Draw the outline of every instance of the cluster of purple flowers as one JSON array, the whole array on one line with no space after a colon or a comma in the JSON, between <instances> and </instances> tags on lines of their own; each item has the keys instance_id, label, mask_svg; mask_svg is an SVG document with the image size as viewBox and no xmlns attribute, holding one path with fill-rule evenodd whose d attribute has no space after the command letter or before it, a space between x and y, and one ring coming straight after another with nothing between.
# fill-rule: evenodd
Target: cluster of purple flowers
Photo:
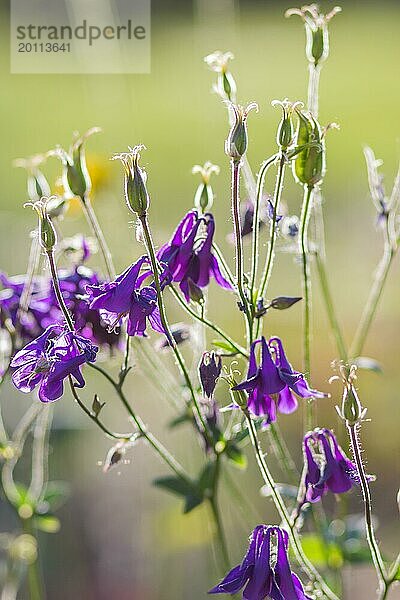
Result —
<instances>
[{"instance_id":1,"label":"cluster of purple flowers","mask_svg":"<svg viewBox=\"0 0 400 600\"><path fill-rule=\"evenodd\" d=\"M344 493L348 491L358 483L357 470L355 465L345 454L339 445L335 436L331 430L327 429L317 429L306 434L303 443L303 448L305 467L305 479L304 477L305 494L304 501L311 502L317 502L329 491L335 494Z\"/></svg>"},{"instance_id":2,"label":"cluster of purple flowers","mask_svg":"<svg viewBox=\"0 0 400 600\"><path fill-rule=\"evenodd\" d=\"M281 528L274 526L258 525L252 532L248 549L241 564L233 568L220 583L209 591L210 594L236 594L243 588L243 600L264 600L268 598L275 600L310 600L310 597L305 594L303 586L300 580L291 570L288 558L288 533Z\"/></svg>"},{"instance_id":3,"label":"cluster of purple flowers","mask_svg":"<svg viewBox=\"0 0 400 600\"><path fill-rule=\"evenodd\" d=\"M277 411L288 415L297 409L298 404L295 394L302 398L321 398L327 396L323 393L310 388L303 374L295 371L287 359L281 340L277 337L272 337L268 341L263 337L251 345L247 378L232 389L237 390L245 390L248 394L248 408L251 413L257 416L266 416L265 423L267 425L275 421L277 417ZM260 363L257 364L256 353L257 345L261 345L261 354Z\"/></svg>"},{"instance_id":4,"label":"cluster of purple flowers","mask_svg":"<svg viewBox=\"0 0 400 600\"><path fill-rule=\"evenodd\" d=\"M62 396L64 379L70 376L74 378L76 387L83 387L85 383L81 371L82 365L88 362L94 362L98 348L87 339L71 331L66 331L61 325L51 325L37 338L29 343L22 349L16 353L11 362L11 367L15 369L12 375L13 384L21 391L25 393L31 392L35 387L39 386L39 399L43 402L50 402L56 400Z\"/></svg>"}]
</instances>

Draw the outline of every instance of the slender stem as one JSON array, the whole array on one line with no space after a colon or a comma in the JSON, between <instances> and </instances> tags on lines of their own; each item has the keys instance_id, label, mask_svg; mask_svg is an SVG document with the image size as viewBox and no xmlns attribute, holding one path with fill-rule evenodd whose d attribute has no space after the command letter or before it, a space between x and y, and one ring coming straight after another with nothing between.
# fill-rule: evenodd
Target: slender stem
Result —
<instances>
[{"instance_id":1,"label":"slender stem","mask_svg":"<svg viewBox=\"0 0 400 600\"><path fill-rule=\"evenodd\" d=\"M160 314L160 319L163 326L166 337L173 351L190 393L194 409L201 424L204 430L204 433L211 447L214 446L212 437L199 404L183 357L178 347L172 334L166 314L163 298L159 274L159 267L155 252L154 246L146 214L139 218L140 219L153 273L154 283L156 289L158 306Z\"/></svg>"},{"instance_id":2,"label":"slender stem","mask_svg":"<svg viewBox=\"0 0 400 600\"><path fill-rule=\"evenodd\" d=\"M218 488L220 480L221 469L220 468L220 455L216 454L215 459L215 468L214 485L211 496L209 499L211 508L216 528L216 535L218 539L222 560L221 563L225 573L230 567L230 563L228 549L225 536L222 519L219 507L218 498Z\"/></svg>"},{"instance_id":3,"label":"slender stem","mask_svg":"<svg viewBox=\"0 0 400 600\"><path fill-rule=\"evenodd\" d=\"M227 334L223 330L213 323L206 318L201 316L193 310L191 308L183 299L171 283L169 288L175 298L179 303L184 310L195 319L208 327L223 338L236 350L236 352L246 358L248 358L248 354L244 348L238 344Z\"/></svg>"},{"instance_id":4,"label":"slender stem","mask_svg":"<svg viewBox=\"0 0 400 600\"><path fill-rule=\"evenodd\" d=\"M259 254L259 240L260 214L261 202L266 174L270 166L276 161L278 155L274 155L262 163L258 176L257 183L256 200L254 209L253 224L252 253L251 283L250 292L251 301L254 302L254 297L255 283L257 275Z\"/></svg>"},{"instance_id":5,"label":"slender stem","mask_svg":"<svg viewBox=\"0 0 400 600\"><path fill-rule=\"evenodd\" d=\"M270 472L264 457L258 438L257 430L249 413L246 409L244 412L246 418L250 436L258 465L262 476L270 492L276 508L288 533L296 558L311 581L315 582L330 600L339 600L307 557L303 550L298 533L292 522L282 497Z\"/></svg>"},{"instance_id":6,"label":"slender stem","mask_svg":"<svg viewBox=\"0 0 400 600\"><path fill-rule=\"evenodd\" d=\"M259 293L259 298L263 297L267 289L272 270L275 254L275 245L277 229L277 217L279 209L280 201L283 185L286 162L286 158L282 155L279 162L273 201L273 213L270 225L270 235L267 258L264 269L261 281Z\"/></svg>"},{"instance_id":7,"label":"slender stem","mask_svg":"<svg viewBox=\"0 0 400 600\"><path fill-rule=\"evenodd\" d=\"M60 288L58 276L53 251L48 251L46 252L50 268L53 286L57 301L61 310L63 314L67 325L70 331L74 331L74 323L72 318L66 305Z\"/></svg>"},{"instance_id":8,"label":"slender stem","mask_svg":"<svg viewBox=\"0 0 400 600\"><path fill-rule=\"evenodd\" d=\"M311 323L311 285L309 259L308 234L308 228L312 204L312 198L313 186L305 186L304 191L304 197L301 214L300 225L299 250L301 255L302 269L303 299L303 371L309 379L311 374L310 363ZM312 398L307 402L306 427L307 431L314 429L314 403Z\"/></svg>"},{"instance_id":9,"label":"slender stem","mask_svg":"<svg viewBox=\"0 0 400 600\"><path fill-rule=\"evenodd\" d=\"M234 277L234 276L229 267L221 250L218 245L214 242L213 241L212 246L212 247L218 260L222 266L226 276L228 280L232 287L232 288L236 288L236 283Z\"/></svg>"},{"instance_id":10,"label":"slender stem","mask_svg":"<svg viewBox=\"0 0 400 600\"><path fill-rule=\"evenodd\" d=\"M79 406L92 421L110 438L122 441L127 441L131 438L132 434L123 434L115 433L108 429L97 416L88 409L84 404L80 398L77 392L75 387L71 376L69 376L69 382L71 391L73 396L75 400Z\"/></svg>"},{"instance_id":11,"label":"slender stem","mask_svg":"<svg viewBox=\"0 0 400 600\"><path fill-rule=\"evenodd\" d=\"M239 190L240 168L240 161L233 159L231 161L231 201L234 226L234 233L236 253L236 283L243 311L246 319L247 337L251 341L252 320L249 311L249 304L244 289L244 266L243 247L241 231L240 214L240 201Z\"/></svg>"},{"instance_id":12,"label":"slender stem","mask_svg":"<svg viewBox=\"0 0 400 600\"><path fill-rule=\"evenodd\" d=\"M286 473L289 482L297 486L299 474L296 466L291 456L288 448L284 440L278 424L277 422L269 424L268 431L272 441L272 445L277 459L281 467Z\"/></svg>"},{"instance_id":13,"label":"slender stem","mask_svg":"<svg viewBox=\"0 0 400 600\"><path fill-rule=\"evenodd\" d=\"M327 276L325 263L318 249L315 254L317 270L321 289L331 329L334 336L338 352L341 360L345 363L347 363L348 358L346 346L342 332L336 314Z\"/></svg>"},{"instance_id":14,"label":"slender stem","mask_svg":"<svg viewBox=\"0 0 400 600\"><path fill-rule=\"evenodd\" d=\"M140 418L136 415L119 384L107 372L97 365L93 363L87 363L90 367L103 375L114 389L125 408L138 429L142 437L144 437L156 452L178 477L183 478L186 482L191 480L183 468L155 436L149 432Z\"/></svg>"},{"instance_id":15,"label":"slender stem","mask_svg":"<svg viewBox=\"0 0 400 600\"><path fill-rule=\"evenodd\" d=\"M363 312L360 322L349 352L350 357L356 358L361 354L378 306L396 251L388 242L386 242L383 255L377 269L372 287Z\"/></svg>"},{"instance_id":16,"label":"slender stem","mask_svg":"<svg viewBox=\"0 0 400 600\"><path fill-rule=\"evenodd\" d=\"M29 596L30 600L45 600L45 594L40 564L39 554L34 561L29 564L28 569L28 578ZM38 548L37 537L34 525L31 519L22 519L22 526L25 534L31 535L36 541L37 546Z\"/></svg>"},{"instance_id":17,"label":"slender stem","mask_svg":"<svg viewBox=\"0 0 400 600\"><path fill-rule=\"evenodd\" d=\"M320 78L321 66L319 65L315 65L310 62L309 65L308 97L307 103L308 109L315 119L319 118L318 117L319 105L319 82Z\"/></svg>"},{"instance_id":18,"label":"slender stem","mask_svg":"<svg viewBox=\"0 0 400 600\"><path fill-rule=\"evenodd\" d=\"M103 256L104 261L108 277L111 280L115 278L116 274L111 253L109 249L102 230L92 206L91 201L88 195L80 198L83 211L88 222L97 241L100 250Z\"/></svg>"},{"instance_id":19,"label":"slender stem","mask_svg":"<svg viewBox=\"0 0 400 600\"><path fill-rule=\"evenodd\" d=\"M47 483L48 467L48 441L49 431L51 427L52 415L52 407L46 405L37 417L33 433L32 456L32 475L28 493L29 498L35 502L40 499Z\"/></svg>"},{"instance_id":20,"label":"slender stem","mask_svg":"<svg viewBox=\"0 0 400 600\"><path fill-rule=\"evenodd\" d=\"M387 578L386 569L381 554L377 540L376 541L372 517L371 495L367 476L363 464L358 436L357 425L346 425L349 433L352 450L356 465L364 502L365 520L367 539L370 549L371 555L377 574L380 588L381 598L386 598L385 588L387 588Z\"/></svg>"}]
</instances>

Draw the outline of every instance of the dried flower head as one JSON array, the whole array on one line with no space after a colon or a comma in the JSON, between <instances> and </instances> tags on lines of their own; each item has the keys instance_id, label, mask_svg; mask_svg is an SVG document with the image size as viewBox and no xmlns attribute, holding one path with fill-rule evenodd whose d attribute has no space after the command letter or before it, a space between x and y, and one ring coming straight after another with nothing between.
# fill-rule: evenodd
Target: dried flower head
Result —
<instances>
[{"instance_id":1,"label":"dried flower head","mask_svg":"<svg viewBox=\"0 0 400 600\"><path fill-rule=\"evenodd\" d=\"M211 175L214 173L218 175L220 171L219 167L208 161L203 166L199 165L194 165L192 169L192 174L200 174L201 182L198 187L195 194L194 203L195 207L202 212L205 212L210 210L213 204L214 196L212 188L210 184Z\"/></svg>"}]
</instances>

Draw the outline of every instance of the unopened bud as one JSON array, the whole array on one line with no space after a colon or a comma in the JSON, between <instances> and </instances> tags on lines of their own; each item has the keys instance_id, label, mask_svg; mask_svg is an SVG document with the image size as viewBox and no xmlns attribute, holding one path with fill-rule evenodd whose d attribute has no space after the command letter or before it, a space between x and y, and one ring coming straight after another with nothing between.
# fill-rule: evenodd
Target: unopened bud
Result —
<instances>
[{"instance_id":1,"label":"unopened bud","mask_svg":"<svg viewBox=\"0 0 400 600\"><path fill-rule=\"evenodd\" d=\"M195 193L194 202L195 207L201 212L206 212L210 210L213 204L214 197L213 190L210 184L210 180L212 173L219 174L219 167L207 161L203 166L199 165L195 165L192 170L193 174L199 173L202 180Z\"/></svg>"},{"instance_id":2,"label":"unopened bud","mask_svg":"<svg viewBox=\"0 0 400 600\"><path fill-rule=\"evenodd\" d=\"M248 115L251 110L255 110L258 111L258 105L253 102L245 108L241 106L231 103L230 105L234 113L235 120L232 126L225 144L225 153L234 160L239 161L246 152L248 145L247 120Z\"/></svg>"},{"instance_id":3,"label":"unopened bud","mask_svg":"<svg viewBox=\"0 0 400 600\"><path fill-rule=\"evenodd\" d=\"M138 145L133 148L129 147L129 152L117 154L112 157L113 160L118 159L123 163L125 169L124 188L125 201L129 209L139 217L143 217L147 212L149 204L149 197L146 185L147 176L144 170L139 166L138 162L140 158L140 151L146 147L143 145Z\"/></svg>"},{"instance_id":4,"label":"unopened bud","mask_svg":"<svg viewBox=\"0 0 400 600\"><path fill-rule=\"evenodd\" d=\"M291 103L286 99L282 101L276 100L272 101L272 106L281 106L283 113L282 118L279 124L277 132L277 143L280 148L284 152L293 144L294 138L293 117L293 113L296 108L304 105L300 102Z\"/></svg>"},{"instance_id":5,"label":"unopened bud","mask_svg":"<svg viewBox=\"0 0 400 600\"><path fill-rule=\"evenodd\" d=\"M88 130L83 136L77 136L68 153L60 147L50 153L59 157L62 161L64 166L63 179L63 186L68 196L73 197L79 197L83 200L89 193L92 186L91 179L87 167L84 148L84 144L87 138L93 134L99 132L99 128L95 127Z\"/></svg>"},{"instance_id":6,"label":"unopened bud","mask_svg":"<svg viewBox=\"0 0 400 600\"><path fill-rule=\"evenodd\" d=\"M328 23L337 13L341 11L341 7L335 7L326 15L319 13L318 5L314 4L310 5L304 6L300 9L290 9L286 11L285 16L288 17L295 14L300 16L305 23L306 33L306 55L309 62L315 66L327 59L329 52L329 46Z\"/></svg>"},{"instance_id":7,"label":"unopened bud","mask_svg":"<svg viewBox=\"0 0 400 600\"><path fill-rule=\"evenodd\" d=\"M302 299L301 297L291 297L281 296L273 299L270 303L270 307L274 309L280 310L284 310L289 308Z\"/></svg>"},{"instance_id":8,"label":"unopened bud","mask_svg":"<svg viewBox=\"0 0 400 600\"><path fill-rule=\"evenodd\" d=\"M204 352L199 367L199 375L204 395L210 398L213 396L217 381L221 373L222 367L222 360L220 356L214 352Z\"/></svg>"},{"instance_id":9,"label":"unopened bud","mask_svg":"<svg viewBox=\"0 0 400 600\"><path fill-rule=\"evenodd\" d=\"M48 214L47 205L51 198L43 198L33 203L28 203L24 206L29 206L37 212L39 219L38 229L39 231L39 242L41 247L47 252L51 252L57 243L57 234L50 218Z\"/></svg>"}]
</instances>

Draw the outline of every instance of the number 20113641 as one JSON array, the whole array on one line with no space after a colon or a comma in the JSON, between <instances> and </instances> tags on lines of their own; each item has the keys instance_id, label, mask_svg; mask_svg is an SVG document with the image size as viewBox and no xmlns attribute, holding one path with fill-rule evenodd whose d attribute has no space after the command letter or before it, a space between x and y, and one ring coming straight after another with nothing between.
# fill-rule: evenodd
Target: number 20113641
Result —
<instances>
[{"instance_id":1,"label":"number 20113641","mask_svg":"<svg viewBox=\"0 0 400 600\"><path fill-rule=\"evenodd\" d=\"M71 43L64 43L60 44L58 43L43 43L19 42L18 45L18 52L25 53L35 53L44 52L48 53L52 52L56 53L60 52L62 53L71 51Z\"/></svg>"}]
</instances>

